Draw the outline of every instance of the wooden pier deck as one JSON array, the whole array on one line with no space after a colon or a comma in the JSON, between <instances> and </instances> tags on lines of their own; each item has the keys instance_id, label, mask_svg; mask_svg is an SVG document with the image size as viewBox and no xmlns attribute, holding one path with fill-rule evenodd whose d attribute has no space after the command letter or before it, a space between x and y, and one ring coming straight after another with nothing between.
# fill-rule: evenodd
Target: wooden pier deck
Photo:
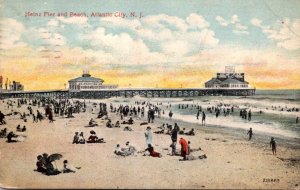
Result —
<instances>
[{"instance_id":1,"label":"wooden pier deck","mask_svg":"<svg viewBox=\"0 0 300 190\"><path fill-rule=\"evenodd\" d=\"M29 98L42 96L46 97L61 98L68 98L91 99L99 99L113 97L132 97L136 96L147 97L185 97L208 96L250 96L255 94L255 88L220 88L216 89L200 88L147 88L120 88L118 89L106 89L95 91L80 91L58 90L34 91L12 91L0 92L0 98Z\"/></svg>"}]
</instances>

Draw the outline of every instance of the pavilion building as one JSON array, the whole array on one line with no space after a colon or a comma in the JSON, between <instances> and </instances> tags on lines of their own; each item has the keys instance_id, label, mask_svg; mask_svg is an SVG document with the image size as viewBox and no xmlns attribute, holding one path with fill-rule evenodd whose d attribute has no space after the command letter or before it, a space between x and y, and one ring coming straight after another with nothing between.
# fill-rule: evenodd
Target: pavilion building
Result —
<instances>
[{"instance_id":1,"label":"pavilion building","mask_svg":"<svg viewBox=\"0 0 300 190\"><path fill-rule=\"evenodd\" d=\"M250 88L250 86L248 82L244 80L244 73L235 73L234 68L232 70L232 68L230 69L225 69L225 73L217 73L217 75L216 77L209 80L210 81L205 82L205 88L217 88L215 89L222 88L233 88L237 89Z\"/></svg>"},{"instance_id":2,"label":"pavilion building","mask_svg":"<svg viewBox=\"0 0 300 190\"><path fill-rule=\"evenodd\" d=\"M68 81L69 85L69 90L72 91L96 91L104 89L115 89L119 86L115 85L104 85L104 80L100 78L96 78L91 76L88 71L84 71L82 75L83 76L75 78Z\"/></svg>"}]
</instances>

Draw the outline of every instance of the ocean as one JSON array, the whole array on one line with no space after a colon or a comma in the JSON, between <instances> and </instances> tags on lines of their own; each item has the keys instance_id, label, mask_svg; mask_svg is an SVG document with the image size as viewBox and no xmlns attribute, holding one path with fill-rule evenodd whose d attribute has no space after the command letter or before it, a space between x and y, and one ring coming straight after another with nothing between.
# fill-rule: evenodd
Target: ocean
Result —
<instances>
[{"instance_id":1,"label":"ocean","mask_svg":"<svg viewBox=\"0 0 300 190\"><path fill-rule=\"evenodd\" d=\"M180 98L145 98L141 97L129 98L112 98L113 102L117 105L122 103L127 104L134 105L134 102L138 100L143 101L148 101L152 103L162 102L161 108L165 113L162 117L168 118L168 114L170 110L174 113L173 118L177 120L197 124L201 127L201 114L199 120L196 119L197 110L197 106L201 106L206 114L206 124L209 126L216 126L226 128L232 130L236 129L240 131L243 130L246 132L252 127L254 134L261 134L276 137L292 139L300 139L300 123L296 124L296 118L300 116L300 90L257 90L256 95L244 97L245 96L204 96ZM218 118L216 118L215 113L209 113L206 108L221 104L228 104L235 107L234 112L225 117L222 111ZM252 116L251 121L246 120L241 118L239 114L239 109L251 110ZM179 109L179 105L189 106L185 109Z\"/></svg>"}]
</instances>

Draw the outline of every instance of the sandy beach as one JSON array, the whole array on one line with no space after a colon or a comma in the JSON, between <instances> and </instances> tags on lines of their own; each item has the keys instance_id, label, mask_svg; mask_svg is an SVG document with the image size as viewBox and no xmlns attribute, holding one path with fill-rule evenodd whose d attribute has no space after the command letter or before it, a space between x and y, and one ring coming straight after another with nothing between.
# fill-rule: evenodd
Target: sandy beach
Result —
<instances>
[{"instance_id":1,"label":"sandy beach","mask_svg":"<svg viewBox=\"0 0 300 190\"><path fill-rule=\"evenodd\" d=\"M73 114L75 118L67 118L55 117L54 123L50 123L47 119L34 124L29 116L27 122L22 121L19 116L6 116L7 125L0 125L0 129L6 128L10 131L27 136L21 142L13 143L6 143L6 138L0 138L0 186L4 188L162 188L225 189L300 189L300 143L297 138L291 141L283 139L277 139L277 155L272 155L269 136L255 135L249 142L246 134L236 129L237 133L232 133L228 130L209 123L205 126L195 123L179 120L175 116L172 120L167 117L155 118L155 122L140 127L140 123L147 121L147 117L140 119L134 117L134 124L130 126L134 131L123 131L124 127L129 125L121 124L121 128L106 128L106 120L96 119L97 115L91 111L91 103L87 103L88 107L86 113ZM153 145L156 151L162 154L162 158L156 158L139 154L134 156L122 157L114 154L116 143L124 147L127 140L139 150L144 150L146 145L144 133L147 126L151 126L153 132L164 123L174 124L176 121L181 128L195 129L196 136L178 135L178 139L182 137L191 142L191 148L201 147L202 151L196 152L192 155L207 155L207 159L188 161L179 161L180 157L167 155L171 152L171 139L169 135L163 134L153 134ZM74 166L82 167L74 173L63 173L53 176L47 176L35 171L36 156L45 152L49 154L58 153L63 155L62 159L55 161L55 167L62 171L63 165L63 160L66 159ZM84 132L86 140L90 130L94 130L98 136L105 139L106 143L96 144L71 144L75 131ZM10 113L11 109L7 109L6 100L0 104L0 110L5 114ZM84 127L89 121L93 117L99 126L92 128ZM28 130L24 133L14 132L18 124L26 126ZM120 116L109 112L108 116L114 122L120 120ZM24 104L21 108L14 108L22 113L27 110ZM38 107L33 107L35 114ZM176 148L180 148L178 142ZM104 102L99 100L93 102ZM110 102L109 98L105 102Z\"/></svg>"}]
</instances>

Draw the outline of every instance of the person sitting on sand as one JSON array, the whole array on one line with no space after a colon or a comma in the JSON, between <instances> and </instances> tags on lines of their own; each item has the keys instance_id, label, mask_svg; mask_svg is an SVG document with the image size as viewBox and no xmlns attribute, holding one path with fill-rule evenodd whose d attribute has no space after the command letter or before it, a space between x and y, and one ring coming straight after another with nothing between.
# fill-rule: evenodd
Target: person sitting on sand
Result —
<instances>
[{"instance_id":1,"label":"person sitting on sand","mask_svg":"<svg viewBox=\"0 0 300 190\"><path fill-rule=\"evenodd\" d=\"M72 144L78 144L79 142L79 137L78 132L75 132L75 135L74 135Z\"/></svg>"},{"instance_id":2,"label":"person sitting on sand","mask_svg":"<svg viewBox=\"0 0 300 190\"><path fill-rule=\"evenodd\" d=\"M123 130L126 131L133 131L133 129L131 127L127 126L126 127L125 126Z\"/></svg>"},{"instance_id":3,"label":"person sitting on sand","mask_svg":"<svg viewBox=\"0 0 300 190\"><path fill-rule=\"evenodd\" d=\"M124 153L126 156L133 155L135 154L136 150L137 149L133 146L129 144L131 143L128 141L126 143L126 147L122 149L121 149Z\"/></svg>"},{"instance_id":4,"label":"person sitting on sand","mask_svg":"<svg viewBox=\"0 0 300 190\"><path fill-rule=\"evenodd\" d=\"M150 156L155 157L161 157L163 156L159 153L154 151L154 149L151 144L148 144L148 148L144 150L147 151L148 151L150 155Z\"/></svg>"},{"instance_id":5,"label":"person sitting on sand","mask_svg":"<svg viewBox=\"0 0 300 190\"><path fill-rule=\"evenodd\" d=\"M16 127L16 131L20 131L19 132L21 131L21 127L20 124Z\"/></svg>"},{"instance_id":6,"label":"person sitting on sand","mask_svg":"<svg viewBox=\"0 0 300 190\"><path fill-rule=\"evenodd\" d=\"M42 155L38 155L37 158L36 167L37 165L37 170L35 170L42 173L46 173L46 171L47 171L45 166L43 162L43 156Z\"/></svg>"},{"instance_id":7,"label":"person sitting on sand","mask_svg":"<svg viewBox=\"0 0 300 190\"><path fill-rule=\"evenodd\" d=\"M162 130L155 131L152 133L159 134L164 134L164 129L160 129Z\"/></svg>"},{"instance_id":8,"label":"person sitting on sand","mask_svg":"<svg viewBox=\"0 0 300 190\"><path fill-rule=\"evenodd\" d=\"M143 122L139 124L141 125L140 126L144 125L148 125L148 122Z\"/></svg>"},{"instance_id":9,"label":"person sitting on sand","mask_svg":"<svg viewBox=\"0 0 300 190\"><path fill-rule=\"evenodd\" d=\"M127 124L131 125L135 122L134 121L131 116L128 121L123 121L122 124Z\"/></svg>"},{"instance_id":10,"label":"person sitting on sand","mask_svg":"<svg viewBox=\"0 0 300 190\"><path fill-rule=\"evenodd\" d=\"M92 117L89 122L88 128L89 127L94 127L99 125L93 120L93 119Z\"/></svg>"},{"instance_id":11,"label":"person sitting on sand","mask_svg":"<svg viewBox=\"0 0 300 190\"><path fill-rule=\"evenodd\" d=\"M186 155L186 157L182 159L179 159L179 161L188 161L195 160L206 159L207 157L205 153L204 155L196 156L190 155Z\"/></svg>"},{"instance_id":12,"label":"person sitting on sand","mask_svg":"<svg viewBox=\"0 0 300 190\"><path fill-rule=\"evenodd\" d=\"M114 152L116 155L125 156L127 156L125 154L121 149L120 145L118 144L117 144Z\"/></svg>"},{"instance_id":13,"label":"person sitting on sand","mask_svg":"<svg viewBox=\"0 0 300 190\"><path fill-rule=\"evenodd\" d=\"M116 129L117 128L120 128L120 122L118 120L115 124Z\"/></svg>"},{"instance_id":14,"label":"person sitting on sand","mask_svg":"<svg viewBox=\"0 0 300 190\"><path fill-rule=\"evenodd\" d=\"M166 134L171 135L173 130L172 129L172 125L168 125L167 123L167 130ZM178 133L178 131L175 132Z\"/></svg>"},{"instance_id":15,"label":"person sitting on sand","mask_svg":"<svg viewBox=\"0 0 300 190\"><path fill-rule=\"evenodd\" d=\"M189 156L191 152L201 151L202 149L200 147L195 149L190 148L190 146L191 142L189 140L188 142L188 154Z\"/></svg>"},{"instance_id":16,"label":"person sitting on sand","mask_svg":"<svg viewBox=\"0 0 300 190\"><path fill-rule=\"evenodd\" d=\"M100 139L96 136L96 132L92 130L91 132L90 130L90 134L91 134L89 138L88 139L87 143L105 143L103 138L100 138Z\"/></svg>"},{"instance_id":17,"label":"person sitting on sand","mask_svg":"<svg viewBox=\"0 0 300 190\"><path fill-rule=\"evenodd\" d=\"M83 134L83 133L82 131L79 135L78 143L81 144L85 144L85 140Z\"/></svg>"},{"instance_id":18,"label":"person sitting on sand","mask_svg":"<svg viewBox=\"0 0 300 190\"><path fill-rule=\"evenodd\" d=\"M195 135L194 128L193 128L188 132L184 134L188 135L193 136Z\"/></svg>"},{"instance_id":19,"label":"person sitting on sand","mask_svg":"<svg viewBox=\"0 0 300 190\"><path fill-rule=\"evenodd\" d=\"M135 122L134 121L131 116L128 121L128 124L131 125Z\"/></svg>"},{"instance_id":20,"label":"person sitting on sand","mask_svg":"<svg viewBox=\"0 0 300 190\"><path fill-rule=\"evenodd\" d=\"M12 138L16 138L19 136L15 134L11 131L12 132L9 132L6 138L7 138L7 143L18 142L17 140L13 140Z\"/></svg>"},{"instance_id":21,"label":"person sitting on sand","mask_svg":"<svg viewBox=\"0 0 300 190\"><path fill-rule=\"evenodd\" d=\"M21 130L21 132L25 132L27 130L25 124Z\"/></svg>"},{"instance_id":22,"label":"person sitting on sand","mask_svg":"<svg viewBox=\"0 0 300 190\"><path fill-rule=\"evenodd\" d=\"M5 138L7 135L7 128L5 128L1 130L0 133L0 138Z\"/></svg>"},{"instance_id":23,"label":"person sitting on sand","mask_svg":"<svg viewBox=\"0 0 300 190\"><path fill-rule=\"evenodd\" d=\"M157 128L161 129L165 129L165 123L162 124L162 125Z\"/></svg>"},{"instance_id":24,"label":"person sitting on sand","mask_svg":"<svg viewBox=\"0 0 300 190\"><path fill-rule=\"evenodd\" d=\"M95 122L92 117L89 122L89 125L91 125L95 124Z\"/></svg>"},{"instance_id":25,"label":"person sitting on sand","mask_svg":"<svg viewBox=\"0 0 300 190\"><path fill-rule=\"evenodd\" d=\"M75 173L77 169L80 169L82 167L74 167L68 163L68 160L64 160L63 163L63 173Z\"/></svg>"},{"instance_id":26,"label":"person sitting on sand","mask_svg":"<svg viewBox=\"0 0 300 190\"><path fill-rule=\"evenodd\" d=\"M113 126L111 122L111 120L108 120L106 124L106 127L110 128L114 127Z\"/></svg>"},{"instance_id":27,"label":"person sitting on sand","mask_svg":"<svg viewBox=\"0 0 300 190\"><path fill-rule=\"evenodd\" d=\"M179 131L179 134L185 134L185 128L182 129L184 130Z\"/></svg>"}]
</instances>

